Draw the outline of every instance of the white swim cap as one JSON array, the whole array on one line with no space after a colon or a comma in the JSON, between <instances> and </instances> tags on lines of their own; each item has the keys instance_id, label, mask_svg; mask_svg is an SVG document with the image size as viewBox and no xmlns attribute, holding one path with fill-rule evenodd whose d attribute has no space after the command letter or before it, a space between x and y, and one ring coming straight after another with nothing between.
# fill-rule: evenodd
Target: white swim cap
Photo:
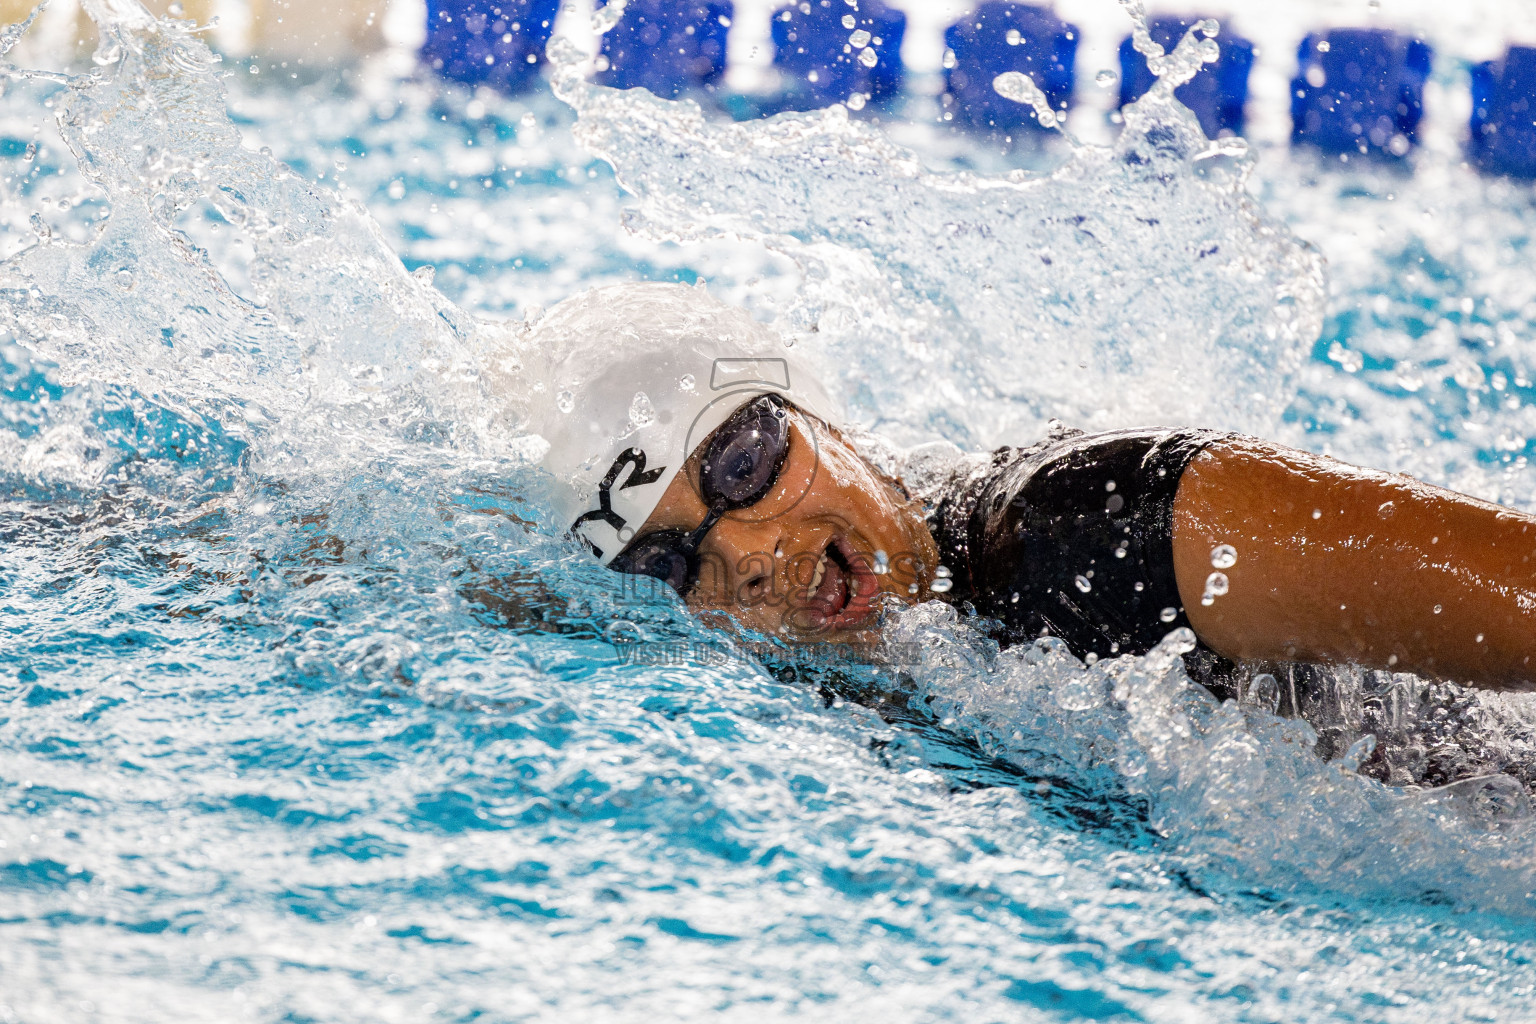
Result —
<instances>
[{"instance_id":1,"label":"white swim cap","mask_svg":"<svg viewBox=\"0 0 1536 1024\"><path fill-rule=\"evenodd\" d=\"M670 284L628 284L596 288L561 302L533 325L524 340L543 387L527 396L530 428L550 444L541 464L554 476L554 509L564 525L607 565L635 536L691 453L738 408L756 396L776 392L801 409L835 426L841 420L836 405L811 371L790 355L782 338L740 309L711 298L703 289Z\"/></svg>"}]
</instances>

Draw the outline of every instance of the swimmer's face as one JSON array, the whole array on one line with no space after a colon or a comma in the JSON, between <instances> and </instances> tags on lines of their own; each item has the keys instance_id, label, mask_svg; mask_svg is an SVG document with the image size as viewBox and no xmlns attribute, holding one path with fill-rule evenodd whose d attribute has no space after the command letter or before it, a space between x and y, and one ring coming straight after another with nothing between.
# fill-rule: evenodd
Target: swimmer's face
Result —
<instances>
[{"instance_id":1,"label":"swimmer's face","mask_svg":"<svg viewBox=\"0 0 1536 1024\"><path fill-rule=\"evenodd\" d=\"M908 500L835 432L814 419L790 407L790 441L784 464L768 495L750 507L728 513L709 532L699 550L699 579L685 599L694 611L723 613L745 628L795 641L862 642L872 640L885 594L908 603L929 597L928 586L939 558L918 504ZM638 536L669 529L691 531L703 521L709 509L700 495L701 446L671 484Z\"/></svg>"}]
</instances>

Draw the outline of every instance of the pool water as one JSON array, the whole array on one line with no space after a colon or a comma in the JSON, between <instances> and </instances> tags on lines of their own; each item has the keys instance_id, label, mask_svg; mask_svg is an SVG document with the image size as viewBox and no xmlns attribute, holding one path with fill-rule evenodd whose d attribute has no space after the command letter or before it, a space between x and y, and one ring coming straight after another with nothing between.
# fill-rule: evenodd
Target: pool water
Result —
<instances>
[{"instance_id":1,"label":"pool water","mask_svg":"<svg viewBox=\"0 0 1536 1024\"><path fill-rule=\"evenodd\" d=\"M560 96L476 96L416 80L386 60L335 80L273 88L174 32L122 24L123 45L92 78L10 80L1 127L4 354L0 433L0 1021L787 1020L1521 1020L1536 986L1536 827L1528 803L1536 712L1529 701L1343 668L1321 676L1312 723L1276 716L1263 696L1220 705L1183 674L1179 633L1146 657L1084 666L1048 645L999 653L936 604L892 617L888 636L902 663L835 670L756 656L659 597L637 601L541 522L538 441L519 431L519 322L586 285L641 278L696 282L774 322L841 392L855 419L900 445L942 438L970 448L1039 437L1052 417L1089 427L1161 420L1248 430L1530 509L1535 294L1525 254L1536 227L1528 187L1479 178L1433 141L1408 173L1204 141L1154 95L1111 150L1052 143L1033 157L958 150L914 123L886 133L837 109L737 125L685 105L595 89L557 67ZM636 643L678 656L637 660Z\"/></svg>"}]
</instances>

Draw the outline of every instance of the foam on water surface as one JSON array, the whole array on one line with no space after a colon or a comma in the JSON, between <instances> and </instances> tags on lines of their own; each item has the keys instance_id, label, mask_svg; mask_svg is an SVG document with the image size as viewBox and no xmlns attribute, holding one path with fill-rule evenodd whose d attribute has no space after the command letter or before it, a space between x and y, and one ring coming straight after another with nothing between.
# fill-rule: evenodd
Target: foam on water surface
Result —
<instances>
[{"instance_id":1,"label":"foam on water surface","mask_svg":"<svg viewBox=\"0 0 1536 1024\"><path fill-rule=\"evenodd\" d=\"M625 235L612 177L572 146L557 108L367 78L343 90L230 90L197 40L111 9L94 12L120 40L90 75L9 83L0 307L9 330L0 436L0 620L9 650L0 672L0 1019L119 1018L402 1020L810 1017L1287 1020L1493 1018L1522 1014L1532 989L1530 809L1512 775L1532 761L1525 704L1436 690L1413 678L1339 671L1321 679L1308 724L1274 715L1285 681L1253 681L1243 703L1219 704L1187 679L1178 634L1147 657L1083 666L1049 644L997 653L941 605L895 617L899 672L778 673L663 599L634 603L540 520L537 443L517 430L518 325L474 318L408 267L428 263L463 307L527 312L577 287L635 274L694 277L770 318L842 388L860 420L903 442L943 438L970 446L1035 438L1052 415L1090 427L1165 418L1266 432L1530 504L1523 479L1528 287L1510 262L1529 236L1526 198L1434 164L1412 181L1328 178L1330 213L1236 144L1213 145L1155 89L1115 149L1074 148L1049 176L993 175L930 166L838 109L739 126L708 120L695 107L561 80L579 142L606 160L635 199ZM1448 207L1491 230L1469 245L1398 220L1374 243L1350 228L1387 200L1419 212ZM664 666L616 657L620 637L682 653ZM1482 775L1448 789L1393 789L1369 773L1429 782ZM1327 298L1319 252L1341 252Z\"/></svg>"}]
</instances>

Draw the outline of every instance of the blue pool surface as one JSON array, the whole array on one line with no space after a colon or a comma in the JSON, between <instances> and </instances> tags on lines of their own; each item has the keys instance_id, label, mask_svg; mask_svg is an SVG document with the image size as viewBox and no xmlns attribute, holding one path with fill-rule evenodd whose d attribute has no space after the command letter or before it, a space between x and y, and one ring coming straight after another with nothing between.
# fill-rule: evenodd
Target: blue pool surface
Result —
<instances>
[{"instance_id":1,"label":"blue pool surface","mask_svg":"<svg viewBox=\"0 0 1536 1024\"><path fill-rule=\"evenodd\" d=\"M1536 826L1520 788L1536 764L1532 702L1344 668L1326 674L1313 725L1211 698L1184 677L1177 634L1149 656L1086 667L1049 646L997 653L948 609L924 605L888 624L900 665L829 669L756 656L660 597L636 602L541 521L537 444L516 428L518 323L583 286L635 278L698 282L777 325L847 399L854 419L902 445L942 438L971 448L1040 436L1052 416L1091 427L1157 420L1244 429L1532 510L1536 302L1528 252L1536 227L1529 186L1480 176L1433 136L1409 167L1346 165L1282 148L1205 147L1171 108L1149 101L1117 150L972 151L920 123L880 130L837 110L738 124L670 102L576 85L509 98L370 68L306 85L274 86L174 35L146 34L87 82L11 81L1 119L0 643L0 1021L844 1020L931 1021L1494 1021L1526 1019L1536 984ZM1405 775L1388 786L1349 757L1367 711L1391 725L1377 740ZM1425 763L1504 782L1445 788Z\"/></svg>"}]
</instances>

